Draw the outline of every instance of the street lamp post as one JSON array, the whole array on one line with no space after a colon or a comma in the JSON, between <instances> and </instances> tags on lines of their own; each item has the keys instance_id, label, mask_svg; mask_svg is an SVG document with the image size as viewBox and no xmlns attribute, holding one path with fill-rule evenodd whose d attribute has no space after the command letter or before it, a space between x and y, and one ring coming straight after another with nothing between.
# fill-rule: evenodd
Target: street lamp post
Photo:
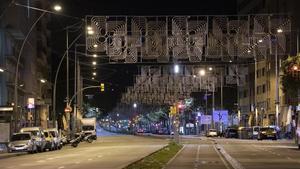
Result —
<instances>
[{"instance_id":1,"label":"street lamp post","mask_svg":"<svg viewBox=\"0 0 300 169\"><path fill-rule=\"evenodd\" d=\"M36 25L46 13L53 13L53 12L42 9L35 8L27 6L26 6L19 4L16 3L15 5L24 7L29 8L35 10L42 11L42 13L31 26L29 30L26 35L25 39L23 41L18 55L16 67L15 73L14 86L14 110L13 114L14 120L14 130L17 131L18 113L18 82L19 66L21 55L22 55L25 44L31 33L35 27ZM57 5L56 4L56 8L53 8L57 11L59 11L61 10L61 6Z\"/></svg>"},{"instance_id":2,"label":"street lamp post","mask_svg":"<svg viewBox=\"0 0 300 169\"><path fill-rule=\"evenodd\" d=\"M275 87L276 91L275 106L276 120L275 125L278 126L279 126L279 103L280 105L279 96L279 79L278 75L279 77L278 68L278 53L277 49L278 51L277 47L278 48L277 38L276 36L275 53L275 72L276 82Z\"/></svg>"},{"instance_id":3,"label":"street lamp post","mask_svg":"<svg viewBox=\"0 0 300 169\"><path fill-rule=\"evenodd\" d=\"M15 73L14 86L14 107L13 112L14 112L13 116L14 118L14 130L17 131L18 115L18 84L19 64L22 53L26 42L30 34L36 25L40 20L46 13L45 10L37 19L32 25L29 30L25 38L22 43L18 56L17 61Z\"/></svg>"},{"instance_id":4,"label":"street lamp post","mask_svg":"<svg viewBox=\"0 0 300 169\"><path fill-rule=\"evenodd\" d=\"M80 33L68 46L68 48L66 50L59 63L57 69L54 80L53 87L53 112L52 116L53 114L52 120L53 118L55 124L56 119L56 97L57 81L59 72L64 59L65 59L67 52L80 37L81 37L82 33ZM55 126L56 128L56 123Z\"/></svg>"}]
</instances>

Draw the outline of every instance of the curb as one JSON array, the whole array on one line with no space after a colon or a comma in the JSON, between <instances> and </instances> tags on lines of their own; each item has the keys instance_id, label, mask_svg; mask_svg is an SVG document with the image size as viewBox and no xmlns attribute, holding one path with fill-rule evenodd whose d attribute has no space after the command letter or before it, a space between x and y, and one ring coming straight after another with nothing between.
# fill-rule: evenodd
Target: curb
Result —
<instances>
[{"instance_id":1,"label":"curb","mask_svg":"<svg viewBox=\"0 0 300 169\"><path fill-rule=\"evenodd\" d=\"M25 155L25 153L20 153L22 154L17 153L19 154L13 153L2 153L4 154L0 154L0 159L4 159L13 157Z\"/></svg>"},{"instance_id":2,"label":"curb","mask_svg":"<svg viewBox=\"0 0 300 169\"><path fill-rule=\"evenodd\" d=\"M174 156L170 159L162 169L166 169L164 168L169 165L178 155L182 152L185 147L185 144Z\"/></svg>"},{"instance_id":3,"label":"curb","mask_svg":"<svg viewBox=\"0 0 300 169\"><path fill-rule=\"evenodd\" d=\"M134 161L121 167L121 169L123 169L133 164L137 163L141 161L145 158L152 155L153 154L167 147L169 145L167 144L165 145L161 148L151 153L149 153L149 154Z\"/></svg>"}]
</instances>

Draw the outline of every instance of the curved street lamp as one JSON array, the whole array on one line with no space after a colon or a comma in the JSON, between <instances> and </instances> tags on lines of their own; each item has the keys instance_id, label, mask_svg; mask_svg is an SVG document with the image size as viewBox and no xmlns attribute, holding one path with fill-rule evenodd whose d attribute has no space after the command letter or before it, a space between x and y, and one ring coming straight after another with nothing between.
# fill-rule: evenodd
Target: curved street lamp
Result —
<instances>
[{"instance_id":1,"label":"curved street lamp","mask_svg":"<svg viewBox=\"0 0 300 169\"><path fill-rule=\"evenodd\" d=\"M27 34L26 35L25 39L23 41L18 55L16 67L14 83L14 111L13 115L14 119L14 129L16 132L17 126L17 121L18 98L18 82L19 66L21 55L22 55L25 44L30 35L32 31L35 27L36 25L46 13L54 13L52 12L47 10L31 7L26 6L16 3L15 5L24 7L40 11L42 11L42 13L31 26ZM58 5L57 8L58 10ZM61 7L60 8L61 10Z\"/></svg>"}]
</instances>

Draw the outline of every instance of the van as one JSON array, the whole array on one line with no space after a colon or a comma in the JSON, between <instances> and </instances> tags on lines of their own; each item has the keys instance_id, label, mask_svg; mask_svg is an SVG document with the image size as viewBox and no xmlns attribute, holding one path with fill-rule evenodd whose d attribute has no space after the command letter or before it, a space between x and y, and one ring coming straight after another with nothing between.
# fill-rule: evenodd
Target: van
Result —
<instances>
[{"instance_id":1,"label":"van","mask_svg":"<svg viewBox=\"0 0 300 169\"><path fill-rule=\"evenodd\" d=\"M37 148L39 152L45 151L46 146L46 142L44 134L42 128L38 127L24 127L26 128L21 128L20 133L30 132L33 136L35 141L36 141L37 145Z\"/></svg>"}]
</instances>

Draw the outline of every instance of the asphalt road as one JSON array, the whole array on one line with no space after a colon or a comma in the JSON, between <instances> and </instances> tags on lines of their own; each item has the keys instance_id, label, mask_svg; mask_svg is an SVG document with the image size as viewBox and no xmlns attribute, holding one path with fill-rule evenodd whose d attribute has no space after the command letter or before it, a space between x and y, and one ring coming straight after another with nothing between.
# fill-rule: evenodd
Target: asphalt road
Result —
<instances>
[{"instance_id":1,"label":"asphalt road","mask_svg":"<svg viewBox=\"0 0 300 169\"><path fill-rule=\"evenodd\" d=\"M182 138L180 140L184 147L168 164L165 168L170 169L300 169L300 151L292 141L280 140L275 141L267 140L261 141L217 138L195 137L191 136ZM78 169L82 168L97 169L115 169L122 168L131 163L159 149L168 143L167 138L156 138L143 136L141 137L121 135L116 135L112 136L100 137L97 141L92 143L81 143L76 149L69 146L64 147L62 150L33 154L19 153L18 156L5 154L0 154L0 169L30 169L34 168L53 169Z\"/></svg>"},{"instance_id":2,"label":"asphalt road","mask_svg":"<svg viewBox=\"0 0 300 169\"><path fill-rule=\"evenodd\" d=\"M80 143L78 147L74 148L70 146L66 146L61 150L47 152L34 154L24 154L17 156L10 157L3 154L1 155L0 164L0 169L30 169L34 168L53 169L81 169L85 168L90 169L116 169L124 167L130 163L135 161L161 148L169 142L165 139L152 138L129 136L123 136L117 135L115 136L100 137L96 142L90 143Z\"/></svg>"},{"instance_id":3,"label":"asphalt road","mask_svg":"<svg viewBox=\"0 0 300 169\"><path fill-rule=\"evenodd\" d=\"M300 169L300 151L296 145L291 142L293 141L281 140L274 141L268 140L261 141L253 140L245 140L233 139L196 137L192 138L182 138L180 142L184 144L184 147L165 168L170 169Z\"/></svg>"}]
</instances>

